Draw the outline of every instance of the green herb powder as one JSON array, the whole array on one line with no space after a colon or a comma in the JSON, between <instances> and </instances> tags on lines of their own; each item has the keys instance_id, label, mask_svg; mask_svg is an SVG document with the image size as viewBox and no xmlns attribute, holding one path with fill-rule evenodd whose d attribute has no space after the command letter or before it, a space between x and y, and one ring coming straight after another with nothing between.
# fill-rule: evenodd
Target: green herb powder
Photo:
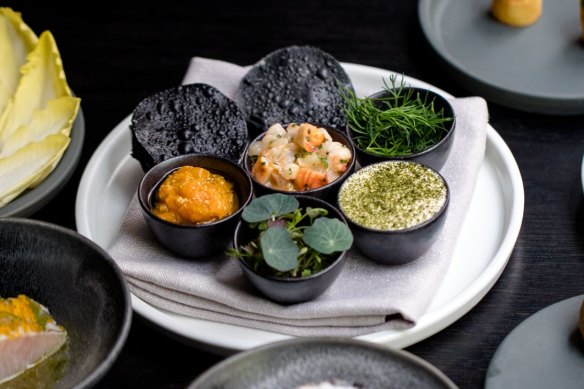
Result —
<instances>
[{"instance_id":1,"label":"green herb powder","mask_svg":"<svg viewBox=\"0 0 584 389\"><path fill-rule=\"evenodd\" d=\"M367 166L348 178L339 194L339 206L348 218L358 225L372 229L387 231L411 228L428 220L442 208L447 198L447 189L444 180L434 171L420 164L405 162L390 162Z\"/></svg>"}]
</instances>

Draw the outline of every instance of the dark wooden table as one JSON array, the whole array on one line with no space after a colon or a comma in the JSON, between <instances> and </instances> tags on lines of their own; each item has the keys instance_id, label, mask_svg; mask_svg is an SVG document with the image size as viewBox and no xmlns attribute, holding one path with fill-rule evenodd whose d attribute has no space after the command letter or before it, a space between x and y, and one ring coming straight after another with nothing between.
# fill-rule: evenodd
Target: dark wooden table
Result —
<instances>
[{"instance_id":1,"label":"dark wooden table","mask_svg":"<svg viewBox=\"0 0 584 389\"><path fill-rule=\"evenodd\" d=\"M294 44L309 44L322 48L341 61L359 63L392 70L427 81L457 96L471 96L472 92L457 84L438 67L419 28L416 1L349 0L280 2L273 1L237 2L215 1L158 2L155 6L145 2L83 2L77 3L5 1L7 5L23 13L26 22L38 33L47 29L52 31L59 45L71 87L81 97L86 120L86 138L79 167L67 185L51 203L32 217L75 229L74 207L77 190L84 167L100 142L145 96L180 83L192 55L216 58L240 64L250 64L275 49ZM525 113L499 106L489 101L492 126L501 134L516 158L524 181L525 193L525 212L521 232L508 265L498 282L474 309L443 331L406 349L436 366L462 388L482 387L488 365L498 345L515 326L539 309L566 298L584 293L584 240L582 196L580 169L584 147L584 117L558 117ZM153 329L135 314L132 328L122 353L98 388L183 388L205 370L224 358L183 344Z\"/></svg>"}]
</instances>

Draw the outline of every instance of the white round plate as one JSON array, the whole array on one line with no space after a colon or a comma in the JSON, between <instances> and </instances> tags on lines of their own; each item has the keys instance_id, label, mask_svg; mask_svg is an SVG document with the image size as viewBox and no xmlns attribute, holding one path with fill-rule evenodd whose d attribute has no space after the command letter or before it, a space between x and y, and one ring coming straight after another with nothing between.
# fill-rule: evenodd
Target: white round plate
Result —
<instances>
[{"instance_id":1,"label":"white round plate","mask_svg":"<svg viewBox=\"0 0 584 389\"><path fill-rule=\"evenodd\" d=\"M401 330L386 330L361 336L360 339L390 345L397 348L407 347L436 333L451 324L475 306L494 284L504 269L513 250L523 220L524 194L522 179L515 159L507 146L495 130L489 126L487 132L486 154L479 173L474 195L468 212L448 271L427 311L412 328ZM76 222L78 231L106 249L110 246L119 228L125 212L143 174L137 161L130 156L131 149L130 116L128 116L105 138L90 160L82 176L76 202ZM132 295L132 303L135 311L156 326L178 338L224 353L248 349L262 345L291 338L286 335L232 325L196 319L159 309ZM351 79L358 95L365 95L380 90L383 78L399 74L386 70L353 64L343 63L344 67ZM446 92L421 81L405 76L404 81L412 85L429 88L448 97L453 97Z\"/></svg>"}]
</instances>

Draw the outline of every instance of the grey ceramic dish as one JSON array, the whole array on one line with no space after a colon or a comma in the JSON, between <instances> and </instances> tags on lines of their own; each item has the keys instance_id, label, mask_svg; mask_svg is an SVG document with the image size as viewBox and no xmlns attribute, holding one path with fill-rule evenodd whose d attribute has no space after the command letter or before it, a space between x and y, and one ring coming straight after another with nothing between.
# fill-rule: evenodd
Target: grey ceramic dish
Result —
<instances>
[{"instance_id":1,"label":"grey ceramic dish","mask_svg":"<svg viewBox=\"0 0 584 389\"><path fill-rule=\"evenodd\" d=\"M584 113L584 79L581 74L584 61L584 49L581 38L582 28L579 19L579 1L563 0L544 1L540 19L532 25L521 28L507 26L497 21L490 13L492 0L419 0L418 13L421 28L434 52L438 64L457 82L473 93L480 95L493 102L524 111L547 114L570 115Z\"/></svg>"},{"instance_id":2,"label":"grey ceramic dish","mask_svg":"<svg viewBox=\"0 0 584 389\"><path fill-rule=\"evenodd\" d=\"M581 306L584 301L584 295L579 295L558 302L542 309L526 319L510 332L500 345L493 356L486 375L485 389L522 388L538 389L549 388L577 388L582 387L584 376L583 368L584 364L584 340L578 329L578 318Z\"/></svg>"},{"instance_id":3,"label":"grey ceramic dish","mask_svg":"<svg viewBox=\"0 0 584 389\"><path fill-rule=\"evenodd\" d=\"M75 170L79 161L81 155L85 134L85 121L81 107L74 122L70 135L71 141L57 166L43 182L35 188L24 192L5 206L0 208L0 217L11 216L27 217L39 210L49 202L63 188L70 178Z\"/></svg>"},{"instance_id":4,"label":"grey ceramic dish","mask_svg":"<svg viewBox=\"0 0 584 389\"><path fill-rule=\"evenodd\" d=\"M275 343L235 355L216 365L203 374L190 385L189 389L221 388L226 389L271 389L275 388L292 389L311 383L319 383L335 379L353 385L357 388L377 389L398 388L436 389L443 388L456 388L455 384L445 375L429 363L410 353L380 345L348 338L302 338Z\"/></svg>"},{"instance_id":5,"label":"grey ceramic dish","mask_svg":"<svg viewBox=\"0 0 584 389\"><path fill-rule=\"evenodd\" d=\"M130 329L132 314L129 292L121 271L107 253L93 242L74 231L44 222L18 218L0 218L0 295L4 298L25 294L47 307L57 322L65 328L68 334L68 357L62 376L54 388L88 388L94 386L109 370L121 351ZM46 387L41 382L39 387Z\"/></svg>"}]
</instances>

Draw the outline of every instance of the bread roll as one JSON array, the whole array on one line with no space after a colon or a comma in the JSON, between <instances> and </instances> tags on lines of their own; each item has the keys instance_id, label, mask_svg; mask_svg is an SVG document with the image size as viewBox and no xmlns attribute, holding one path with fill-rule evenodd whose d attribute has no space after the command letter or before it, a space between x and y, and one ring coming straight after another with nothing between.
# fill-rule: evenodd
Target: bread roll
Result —
<instances>
[{"instance_id":1,"label":"bread roll","mask_svg":"<svg viewBox=\"0 0 584 389\"><path fill-rule=\"evenodd\" d=\"M540 18L542 11L542 4L543 0L493 0L492 5L492 13L496 19L505 24L516 27L522 27L530 25L536 22Z\"/></svg>"}]
</instances>

